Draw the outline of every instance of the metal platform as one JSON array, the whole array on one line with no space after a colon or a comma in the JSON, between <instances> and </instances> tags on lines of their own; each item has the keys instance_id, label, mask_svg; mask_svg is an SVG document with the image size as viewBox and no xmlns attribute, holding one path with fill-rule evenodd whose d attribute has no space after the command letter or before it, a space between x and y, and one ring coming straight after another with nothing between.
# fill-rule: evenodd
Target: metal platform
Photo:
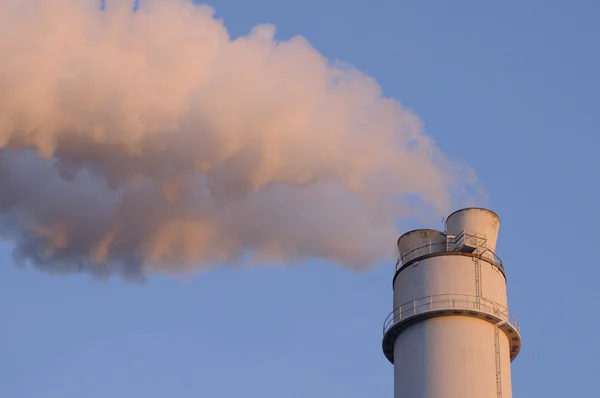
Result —
<instances>
[{"instance_id":1,"label":"metal platform","mask_svg":"<svg viewBox=\"0 0 600 398\"><path fill-rule=\"evenodd\" d=\"M443 294L429 296L413 300L400 306L390 313L383 324L383 350L386 357L390 362L394 364L394 343L398 335L410 325L428 318L458 315L473 317L484 320L494 325L500 324L499 328L507 335L510 345L510 355L511 361L517 356L521 348L521 338L518 320L508 309L493 301L482 297L460 294Z\"/></svg>"}]
</instances>

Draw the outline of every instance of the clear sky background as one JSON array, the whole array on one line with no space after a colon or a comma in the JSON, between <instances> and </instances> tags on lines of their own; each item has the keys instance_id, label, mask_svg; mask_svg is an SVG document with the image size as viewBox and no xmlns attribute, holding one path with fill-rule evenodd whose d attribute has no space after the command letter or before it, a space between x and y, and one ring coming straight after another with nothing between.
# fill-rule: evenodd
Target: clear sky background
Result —
<instances>
[{"instance_id":1,"label":"clear sky background","mask_svg":"<svg viewBox=\"0 0 600 398\"><path fill-rule=\"evenodd\" d=\"M490 2L475 1L325 0L212 0L233 36L249 33L252 26L264 22L276 23L280 39L302 34L325 56L348 61L377 79L388 96L395 97L421 117L427 131L447 154L474 166L491 199L491 207L501 215L498 253L506 266L510 309L520 318L524 347L512 367L514 397L597 396L600 322L594 312L600 300L600 272L595 249L600 241L598 207L600 163L598 152L600 3L592 0L562 1L541 0ZM0 398L189 397L393 397L393 369L381 352L381 325L391 308L394 259L361 275L322 263L290 268L250 268L228 267L198 274L186 280L156 277L143 286L128 284L117 278L101 284L86 276L59 277L13 266L9 243L0 246Z\"/></svg>"}]
</instances>

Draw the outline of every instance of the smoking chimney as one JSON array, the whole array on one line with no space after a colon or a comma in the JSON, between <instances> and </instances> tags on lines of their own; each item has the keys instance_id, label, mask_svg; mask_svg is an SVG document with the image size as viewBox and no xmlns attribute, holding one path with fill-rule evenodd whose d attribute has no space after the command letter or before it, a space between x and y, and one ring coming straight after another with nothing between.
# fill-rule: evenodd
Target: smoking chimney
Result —
<instances>
[{"instance_id":1,"label":"smoking chimney","mask_svg":"<svg viewBox=\"0 0 600 398\"><path fill-rule=\"evenodd\" d=\"M495 252L499 223L497 214L487 209L468 208L454 212L446 219L446 232L424 229L407 232L398 239L398 246L400 255L393 281L394 297L394 309L384 323L383 350L385 355L394 366L394 398L512 398L510 362L517 356L521 347L521 339L518 321L507 308L506 277L502 262Z\"/></svg>"}]
</instances>

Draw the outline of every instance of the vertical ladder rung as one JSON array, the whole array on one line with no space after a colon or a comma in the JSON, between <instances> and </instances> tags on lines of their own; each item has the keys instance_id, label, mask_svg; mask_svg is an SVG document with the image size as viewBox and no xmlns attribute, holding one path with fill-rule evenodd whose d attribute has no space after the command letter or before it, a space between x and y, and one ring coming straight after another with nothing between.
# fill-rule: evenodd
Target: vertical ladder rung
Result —
<instances>
[{"instance_id":1,"label":"vertical ladder rung","mask_svg":"<svg viewBox=\"0 0 600 398\"><path fill-rule=\"evenodd\" d=\"M494 325L494 334L495 356L496 374L497 394L497 398L502 398L502 392L501 369L501 365L499 333L499 329L497 325Z\"/></svg>"}]
</instances>

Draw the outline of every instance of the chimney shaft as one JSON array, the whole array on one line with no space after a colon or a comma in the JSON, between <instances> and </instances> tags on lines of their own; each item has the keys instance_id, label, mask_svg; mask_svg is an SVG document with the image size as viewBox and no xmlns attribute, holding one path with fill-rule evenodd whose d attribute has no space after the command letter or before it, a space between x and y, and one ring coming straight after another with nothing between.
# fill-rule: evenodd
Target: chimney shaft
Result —
<instances>
[{"instance_id":1,"label":"chimney shaft","mask_svg":"<svg viewBox=\"0 0 600 398\"><path fill-rule=\"evenodd\" d=\"M500 217L488 209L468 208L456 212L449 216L446 223L447 234L431 230L417 230L404 234L398 241L401 262L398 266L393 280L394 296L394 309L384 323L383 352L394 366L394 398L512 398L510 362L519 354L521 339L518 321L508 310L504 265L495 252Z\"/></svg>"}]
</instances>

